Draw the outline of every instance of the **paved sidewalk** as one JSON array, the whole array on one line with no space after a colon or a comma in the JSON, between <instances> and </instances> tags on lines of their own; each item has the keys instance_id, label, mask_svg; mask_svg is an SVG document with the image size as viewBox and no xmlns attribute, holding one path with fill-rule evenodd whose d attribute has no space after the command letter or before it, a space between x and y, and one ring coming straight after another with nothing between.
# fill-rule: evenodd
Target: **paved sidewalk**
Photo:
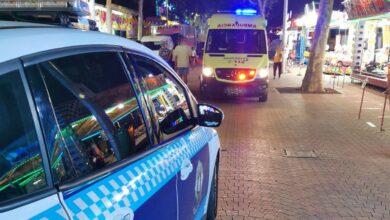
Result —
<instances>
[{"instance_id":1,"label":"paved sidewalk","mask_svg":"<svg viewBox=\"0 0 390 220\"><path fill-rule=\"evenodd\" d=\"M390 109L386 111L385 132L379 132L380 121L378 117L381 113L384 100L380 93L367 91L361 120L357 120L360 99L362 90L359 85L351 84L348 78L344 88L336 87L341 94L336 95L292 94L281 94L274 89L280 87L299 86L303 76L298 77L296 70L278 80L271 79L269 99L268 103L258 103L256 99L223 101L211 101L225 111L225 123L218 129L221 136L222 148L220 161L218 219L390 219ZM284 148L293 151L314 150L319 158L289 158L284 156ZM192 81L191 86L197 95L198 81ZM329 81L329 77L325 77L325 86Z\"/></svg>"}]
</instances>

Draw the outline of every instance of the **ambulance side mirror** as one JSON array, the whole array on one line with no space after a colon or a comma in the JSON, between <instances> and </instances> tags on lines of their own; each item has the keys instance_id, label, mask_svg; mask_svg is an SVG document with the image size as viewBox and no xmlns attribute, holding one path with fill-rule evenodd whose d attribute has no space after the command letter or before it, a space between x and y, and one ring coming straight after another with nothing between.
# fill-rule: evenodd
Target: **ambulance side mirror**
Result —
<instances>
[{"instance_id":1,"label":"ambulance side mirror","mask_svg":"<svg viewBox=\"0 0 390 220\"><path fill-rule=\"evenodd\" d=\"M223 111L218 108L214 106L207 104L198 104L198 123L200 126L209 127L219 127L221 124L223 120L224 116Z\"/></svg>"}]
</instances>

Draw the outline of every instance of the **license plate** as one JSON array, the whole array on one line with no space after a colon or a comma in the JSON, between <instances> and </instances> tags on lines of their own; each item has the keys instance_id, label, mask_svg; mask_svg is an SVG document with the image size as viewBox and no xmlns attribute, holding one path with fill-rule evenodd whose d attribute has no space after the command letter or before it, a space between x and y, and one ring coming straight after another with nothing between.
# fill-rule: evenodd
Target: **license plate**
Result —
<instances>
[{"instance_id":1,"label":"license plate","mask_svg":"<svg viewBox=\"0 0 390 220\"><path fill-rule=\"evenodd\" d=\"M245 92L244 89L243 89L239 87L228 87L226 88L225 89L225 93L228 95L241 95Z\"/></svg>"}]
</instances>

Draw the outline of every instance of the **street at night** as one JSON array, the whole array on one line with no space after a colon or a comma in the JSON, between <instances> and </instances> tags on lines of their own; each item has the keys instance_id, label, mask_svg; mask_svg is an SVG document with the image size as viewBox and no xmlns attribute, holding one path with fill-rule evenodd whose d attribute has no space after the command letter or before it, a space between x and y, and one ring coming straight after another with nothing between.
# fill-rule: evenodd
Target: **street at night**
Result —
<instances>
[{"instance_id":1,"label":"street at night","mask_svg":"<svg viewBox=\"0 0 390 220\"><path fill-rule=\"evenodd\" d=\"M390 220L390 0L99 0L0 0L0 220L139 220L364 220Z\"/></svg>"},{"instance_id":2,"label":"street at night","mask_svg":"<svg viewBox=\"0 0 390 220\"><path fill-rule=\"evenodd\" d=\"M299 69L295 69L290 73L282 76L281 80L270 80L270 93L269 102L260 105L256 99L207 99L207 101L221 107L225 114L224 124L218 129L221 139L221 150L218 209L218 219L390 219L390 193L389 189L390 175L390 159L389 143L390 117L387 111L385 122L385 132L379 132L380 119L384 98L380 92L370 92L365 99L361 120L357 120L362 90L359 84L346 83L345 87L341 88L342 77L337 88L342 94L326 94L322 95L310 94L281 94L275 89L286 87L295 87L300 84L303 76L297 76ZM195 68L192 73L190 87L197 95L199 68ZM311 157L310 151L314 151L316 158L302 158L286 157L285 150L298 154L297 156ZM332 82L327 75L324 82L330 86ZM372 127L370 123L377 127Z\"/></svg>"}]
</instances>

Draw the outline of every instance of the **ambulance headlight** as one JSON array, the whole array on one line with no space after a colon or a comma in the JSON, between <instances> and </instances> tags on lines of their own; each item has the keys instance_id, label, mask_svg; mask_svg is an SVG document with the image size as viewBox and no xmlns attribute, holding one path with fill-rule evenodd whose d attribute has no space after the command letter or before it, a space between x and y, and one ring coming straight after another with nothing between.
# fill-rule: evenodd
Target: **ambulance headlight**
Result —
<instances>
[{"instance_id":1,"label":"ambulance headlight","mask_svg":"<svg viewBox=\"0 0 390 220\"><path fill-rule=\"evenodd\" d=\"M209 67L204 67L203 70L203 75L206 77L212 77L213 75L213 69Z\"/></svg>"},{"instance_id":2,"label":"ambulance headlight","mask_svg":"<svg viewBox=\"0 0 390 220\"><path fill-rule=\"evenodd\" d=\"M261 78L267 78L269 76L269 72L268 68L263 68L259 70L259 72L258 76Z\"/></svg>"}]
</instances>

